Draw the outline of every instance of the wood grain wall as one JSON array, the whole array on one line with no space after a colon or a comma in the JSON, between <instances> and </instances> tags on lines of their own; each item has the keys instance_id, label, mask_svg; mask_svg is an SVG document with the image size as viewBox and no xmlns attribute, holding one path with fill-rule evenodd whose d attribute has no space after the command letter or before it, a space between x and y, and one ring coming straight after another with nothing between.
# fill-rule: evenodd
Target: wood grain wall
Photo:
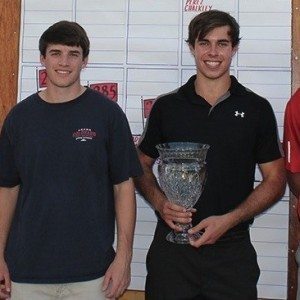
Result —
<instances>
[{"instance_id":1,"label":"wood grain wall","mask_svg":"<svg viewBox=\"0 0 300 300\"><path fill-rule=\"evenodd\" d=\"M300 225L299 220L297 214L297 200L292 194L290 198L289 209L289 240L288 263L288 291L287 300L296 300L297 282L297 265L295 259L295 254L299 243L300 237ZM300 87L300 0L292 0L292 46L291 53L292 75L292 94Z\"/></svg>"},{"instance_id":2,"label":"wood grain wall","mask_svg":"<svg viewBox=\"0 0 300 300\"><path fill-rule=\"evenodd\" d=\"M6 115L17 100L18 69L19 49L19 34L20 24L21 2L20 0L0 0L0 39L1 43L0 52L0 113L0 128Z\"/></svg>"},{"instance_id":3,"label":"wood grain wall","mask_svg":"<svg viewBox=\"0 0 300 300\"><path fill-rule=\"evenodd\" d=\"M297 90L300 86L300 0L293 0L292 3L292 45L292 86L293 92Z\"/></svg>"}]
</instances>

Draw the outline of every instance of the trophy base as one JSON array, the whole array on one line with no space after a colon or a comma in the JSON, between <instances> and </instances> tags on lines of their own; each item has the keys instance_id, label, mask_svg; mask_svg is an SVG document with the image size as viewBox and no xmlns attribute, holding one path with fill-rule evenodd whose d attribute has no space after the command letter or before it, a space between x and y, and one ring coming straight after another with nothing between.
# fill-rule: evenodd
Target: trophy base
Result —
<instances>
[{"instance_id":1,"label":"trophy base","mask_svg":"<svg viewBox=\"0 0 300 300\"><path fill-rule=\"evenodd\" d=\"M193 234L189 234L186 232L176 232L172 231L166 236L166 240L173 243L178 244L190 244L190 239L196 240L196 239L200 238L202 234L200 233Z\"/></svg>"}]
</instances>

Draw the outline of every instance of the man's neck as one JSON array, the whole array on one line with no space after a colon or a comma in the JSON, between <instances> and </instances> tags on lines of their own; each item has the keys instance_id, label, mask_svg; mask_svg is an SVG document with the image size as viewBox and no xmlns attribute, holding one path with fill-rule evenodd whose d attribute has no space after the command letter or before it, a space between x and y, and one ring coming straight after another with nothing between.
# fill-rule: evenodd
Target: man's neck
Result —
<instances>
[{"instance_id":1,"label":"man's neck","mask_svg":"<svg viewBox=\"0 0 300 300\"><path fill-rule=\"evenodd\" d=\"M229 90L231 84L231 80L229 74L228 76L217 79L211 79L204 78L198 75L197 76L195 82L195 88L196 94L197 94L206 100L209 104L213 106L217 101L222 96Z\"/></svg>"},{"instance_id":2,"label":"man's neck","mask_svg":"<svg viewBox=\"0 0 300 300\"><path fill-rule=\"evenodd\" d=\"M49 87L39 93L39 96L45 101L51 103L61 103L70 101L75 99L81 95L86 89L83 85L79 85L78 86L70 88L66 87L62 88L56 87Z\"/></svg>"}]
</instances>

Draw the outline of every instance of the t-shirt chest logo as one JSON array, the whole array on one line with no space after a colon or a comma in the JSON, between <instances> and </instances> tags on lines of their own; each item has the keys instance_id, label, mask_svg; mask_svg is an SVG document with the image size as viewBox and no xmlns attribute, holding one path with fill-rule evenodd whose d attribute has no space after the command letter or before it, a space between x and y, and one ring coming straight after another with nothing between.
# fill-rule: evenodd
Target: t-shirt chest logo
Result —
<instances>
[{"instance_id":1,"label":"t-shirt chest logo","mask_svg":"<svg viewBox=\"0 0 300 300\"><path fill-rule=\"evenodd\" d=\"M80 128L73 133L72 137L76 140L81 142L85 142L89 140L93 140L96 136L96 131L95 133L92 129L86 128Z\"/></svg>"},{"instance_id":2,"label":"t-shirt chest logo","mask_svg":"<svg viewBox=\"0 0 300 300\"><path fill-rule=\"evenodd\" d=\"M238 118L244 118L245 116L245 112L236 110L234 113L234 116Z\"/></svg>"}]
</instances>

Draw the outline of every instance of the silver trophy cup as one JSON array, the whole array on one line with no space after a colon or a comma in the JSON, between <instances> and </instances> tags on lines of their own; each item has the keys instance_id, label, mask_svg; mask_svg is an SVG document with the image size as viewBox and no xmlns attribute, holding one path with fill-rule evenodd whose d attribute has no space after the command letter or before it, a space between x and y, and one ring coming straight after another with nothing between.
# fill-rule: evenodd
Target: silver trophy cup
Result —
<instances>
[{"instance_id":1,"label":"silver trophy cup","mask_svg":"<svg viewBox=\"0 0 300 300\"><path fill-rule=\"evenodd\" d=\"M209 145L205 144L186 142L172 142L156 145L160 155L158 167L158 176L160 185L170 202L183 206L189 211L195 205L202 193L206 177L206 163L205 161ZM187 224L177 224L182 228L181 232L172 231L167 235L166 239L171 242L181 244L188 244L190 238L197 238L201 235L191 236L188 234L188 230L192 227L191 223Z\"/></svg>"}]
</instances>

